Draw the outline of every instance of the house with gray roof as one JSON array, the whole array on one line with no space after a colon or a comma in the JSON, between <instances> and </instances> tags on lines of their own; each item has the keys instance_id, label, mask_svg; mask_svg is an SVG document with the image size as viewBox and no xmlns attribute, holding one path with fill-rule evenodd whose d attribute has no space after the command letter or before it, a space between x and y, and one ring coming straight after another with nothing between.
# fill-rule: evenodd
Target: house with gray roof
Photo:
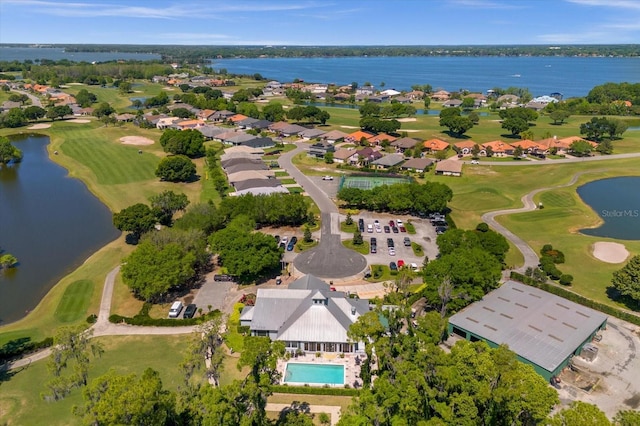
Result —
<instances>
[{"instance_id":1,"label":"house with gray roof","mask_svg":"<svg viewBox=\"0 0 640 426\"><path fill-rule=\"evenodd\" d=\"M390 143L390 147L391 146L395 147L397 151L402 152L406 151L405 150L414 148L417 144L418 140L408 137L405 137L398 139Z\"/></svg>"},{"instance_id":2,"label":"house with gray roof","mask_svg":"<svg viewBox=\"0 0 640 426\"><path fill-rule=\"evenodd\" d=\"M448 327L448 332L472 341L484 339L492 348L504 344L516 354L519 360L533 366L538 373L548 380L558 375L569 363L571 357L580 354L583 347L591 341L598 331L605 328L607 323L607 315L537 288L513 281L507 281L498 288L487 294L483 298L450 317Z\"/></svg>"},{"instance_id":3,"label":"house with gray roof","mask_svg":"<svg viewBox=\"0 0 640 426\"><path fill-rule=\"evenodd\" d=\"M244 162L235 164L231 166L223 166L225 171L228 175L239 172L251 170L269 170L268 166L264 162L260 161L261 162Z\"/></svg>"},{"instance_id":4,"label":"house with gray roof","mask_svg":"<svg viewBox=\"0 0 640 426\"><path fill-rule=\"evenodd\" d=\"M233 136L225 138L223 141L225 144L236 145L244 145L246 141L247 142L257 138L256 136L245 133L238 132Z\"/></svg>"},{"instance_id":5,"label":"house with gray roof","mask_svg":"<svg viewBox=\"0 0 640 426\"><path fill-rule=\"evenodd\" d=\"M329 152L335 152L335 148L334 145L326 141L317 142L310 146L308 153L308 155L313 157L320 158L324 158L325 154Z\"/></svg>"},{"instance_id":6,"label":"house with gray roof","mask_svg":"<svg viewBox=\"0 0 640 426\"><path fill-rule=\"evenodd\" d=\"M387 169L398 165L404 161L404 156L401 154L389 154L371 162L371 165L379 169Z\"/></svg>"},{"instance_id":7,"label":"house with gray roof","mask_svg":"<svg viewBox=\"0 0 640 426\"><path fill-rule=\"evenodd\" d=\"M248 117L244 119L236 122L235 124L240 128L244 129L249 128L250 125L259 121L260 120L250 117Z\"/></svg>"},{"instance_id":8,"label":"house with gray roof","mask_svg":"<svg viewBox=\"0 0 640 426\"><path fill-rule=\"evenodd\" d=\"M350 136L346 133L338 130L333 130L323 134L322 137L324 139L331 143L334 143L343 140L347 137Z\"/></svg>"},{"instance_id":9,"label":"house with gray roof","mask_svg":"<svg viewBox=\"0 0 640 426\"><path fill-rule=\"evenodd\" d=\"M257 120L246 125L247 130L248 129L252 129L261 130L268 129L272 122L268 120Z\"/></svg>"},{"instance_id":10,"label":"house with gray roof","mask_svg":"<svg viewBox=\"0 0 640 426\"><path fill-rule=\"evenodd\" d=\"M281 186L280 180L276 179L271 179L253 178L237 182L233 185L236 191L241 191L246 189L264 187L274 187Z\"/></svg>"},{"instance_id":11,"label":"house with gray roof","mask_svg":"<svg viewBox=\"0 0 640 426\"><path fill-rule=\"evenodd\" d=\"M250 140L245 141L241 143L241 146L245 146L256 149L260 148L270 148L276 145L275 141L268 137L257 137Z\"/></svg>"},{"instance_id":12,"label":"house with gray roof","mask_svg":"<svg viewBox=\"0 0 640 426\"><path fill-rule=\"evenodd\" d=\"M433 160L428 158L413 158L408 160L400 166L400 170L405 170L417 172L423 172L429 168L433 164Z\"/></svg>"},{"instance_id":13,"label":"house with gray roof","mask_svg":"<svg viewBox=\"0 0 640 426\"><path fill-rule=\"evenodd\" d=\"M311 129L306 129L298 134L302 139L307 140L308 140L320 137L325 134L325 131L319 129L313 128Z\"/></svg>"},{"instance_id":14,"label":"house with gray roof","mask_svg":"<svg viewBox=\"0 0 640 426\"><path fill-rule=\"evenodd\" d=\"M296 124L289 124L286 126L282 127L279 131L282 135L286 137L289 136L297 135L302 132L308 130L307 128Z\"/></svg>"},{"instance_id":15,"label":"house with gray roof","mask_svg":"<svg viewBox=\"0 0 640 426\"><path fill-rule=\"evenodd\" d=\"M250 194L255 196L264 195L269 195L278 193L289 194L290 192L288 189L282 186L275 187L260 187L250 188L239 191L229 193L230 196L241 196Z\"/></svg>"},{"instance_id":16,"label":"house with gray roof","mask_svg":"<svg viewBox=\"0 0 640 426\"><path fill-rule=\"evenodd\" d=\"M232 116L236 114L236 113L226 110L220 110L222 111L217 111L210 116L210 120L218 122L225 121L231 117Z\"/></svg>"},{"instance_id":17,"label":"house with gray roof","mask_svg":"<svg viewBox=\"0 0 640 426\"><path fill-rule=\"evenodd\" d=\"M348 298L344 292L332 291L327 283L311 275L306 275L290 284L288 289L258 289L255 305L243 308L240 319L241 326L248 326L252 336L266 336L273 340L283 341L288 350L301 350L307 352L330 352L341 353L362 352L365 345L361 342L351 342L347 335L349 327L362 315L370 311L368 300Z\"/></svg>"},{"instance_id":18,"label":"house with gray roof","mask_svg":"<svg viewBox=\"0 0 640 426\"><path fill-rule=\"evenodd\" d=\"M258 171L252 170L248 170L244 171L241 171L230 174L227 176L229 183L234 187L236 183L251 179L269 179L269 177L263 174Z\"/></svg>"},{"instance_id":19,"label":"house with gray roof","mask_svg":"<svg viewBox=\"0 0 640 426\"><path fill-rule=\"evenodd\" d=\"M212 139L217 135L224 133L228 131L228 129L225 129L215 126L204 125L195 129L202 133L204 137L208 140Z\"/></svg>"},{"instance_id":20,"label":"house with gray roof","mask_svg":"<svg viewBox=\"0 0 640 426\"><path fill-rule=\"evenodd\" d=\"M226 170L237 165L244 164L252 164L256 169L261 168L258 166L264 166L265 169L268 168L261 159L254 156L234 156L227 159L222 160L221 163L222 168Z\"/></svg>"}]
</instances>

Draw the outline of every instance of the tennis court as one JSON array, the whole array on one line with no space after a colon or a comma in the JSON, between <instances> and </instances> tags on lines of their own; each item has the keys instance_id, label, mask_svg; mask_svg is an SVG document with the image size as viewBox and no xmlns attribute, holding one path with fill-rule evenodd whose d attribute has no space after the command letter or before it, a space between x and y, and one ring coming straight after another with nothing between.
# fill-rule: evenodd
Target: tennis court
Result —
<instances>
[{"instance_id":1,"label":"tennis court","mask_svg":"<svg viewBox=\"0 0 640 426\"><path fill-rule=\"evenodd\" d=\"M343 176L338 189L347 188L356 188L365 190L384 185L391 185L401 183L410 183L412 178L399 176L397 177L371 175L373 176Z\"/></svg>"}]
</instances>

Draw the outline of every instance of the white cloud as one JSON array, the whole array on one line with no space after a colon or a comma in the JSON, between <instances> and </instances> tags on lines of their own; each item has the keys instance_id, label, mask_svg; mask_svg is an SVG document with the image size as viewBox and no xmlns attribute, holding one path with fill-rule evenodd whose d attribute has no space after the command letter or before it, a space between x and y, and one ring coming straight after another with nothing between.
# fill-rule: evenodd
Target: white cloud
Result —
<instances>
[{"instance_id":1,"label":"white cloud","mask_svg":"<svg viewBox=\"0 0 640 426\"><path fill-rule=\"evenodd\" d=\"M640 2L637 0L564 0L571 3L586 6L592 6L612 8L620 8L640 10Z\"/></svg>"},{"instance_id":2,"label":"white cloud","mask_svg":"<svg viewBox=\"0 0 640 426\"><path fill-rule=\"evenodd\" d=\"M494 9L519 9L523 7L520 3L520 5L511 3L503 3L495 1L485 0L451 0L450 4L451 4L468 8Z\"/></svg>"}]
</instances>

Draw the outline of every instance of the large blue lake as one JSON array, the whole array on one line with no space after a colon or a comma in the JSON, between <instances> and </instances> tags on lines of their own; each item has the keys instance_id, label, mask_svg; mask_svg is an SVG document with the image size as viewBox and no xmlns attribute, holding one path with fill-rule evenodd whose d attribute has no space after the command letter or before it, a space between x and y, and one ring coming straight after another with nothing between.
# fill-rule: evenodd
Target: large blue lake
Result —
<instances>
[{"instance_id":1,"label":"large blue lake","mask_svg":"<svg viewBox=\"0 0 640 426\"><path fill-rule=\"evenodd\" d=\"M81 62L101 62L117 60L157 60L161 59L161 55L150 53L136 53L112 52L67 52L62 48L49 48L19 47L0 47L0 61L21 61L30 60L34 61L40 59L59 60L66 59L70 61Z\"/></svg>"},{"instance_id":2,"label":"large blue lake","mask_svg":"<svg viewBox=\"0 0 640 426\"><path fill-rule=\"evenodd\" d=\"M625 240L640 240L640 190L640 177L617 177L590 182L578 188L577 192L584 202L588 204L604 222L600 227L591 229L584 229L580 231L587 235Z\"/></svg>"},{"instance_id":3,"label":"large blue lake","mask_svg":"<svg viewBox=\"0 0 640 426\"><path fill-rule=\"evenodd\" d=\"M344 58L272 58L212 60L212 66L217 70L224 68L230 73L243 74L260 74L266 78L285 82L300 79L309 82L335 83L342 86L356 81L360 85L369 82L379 89L381 81L385 83L384 87L399 90L410 90L413 84L429 84L434 88L442 88L449 91L464 89L476 92L482 92L495 87L515 87L528 88L535 97L560 91L566 97L586 96L593 87L608 82L640 82L640 58L574 57L348 57Z\"/></svg>"}]
</instances>

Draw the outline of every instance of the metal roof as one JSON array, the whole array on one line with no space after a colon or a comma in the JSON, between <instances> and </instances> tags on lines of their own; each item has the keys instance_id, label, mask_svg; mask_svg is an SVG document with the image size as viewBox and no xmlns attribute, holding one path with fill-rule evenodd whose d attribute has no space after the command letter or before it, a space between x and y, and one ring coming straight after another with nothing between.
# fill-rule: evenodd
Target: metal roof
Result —
<instances>
[{"instance_id":1,"label":"metal roof","mask_svg":"<svg viewBox=\"0 0 640 426\"><path fill-rule=\"evenodd\" d=\"M285 187L280 186L276 187L263 187L251 188L243 190L230 193L229 195L234 196L240 196L250 194L255 196L264 195L269 195L277 193L289 194L290 193ZM286 254L291 252L285 252Z\"/></svg>"},{"instance_id":2,"label":"metal roof","mask_svg":"<svg viewBox=\"0 0 640 426\"><path fill-rule=\"evenodd\" d=\"M536 288L512 281L507 281L499 288L485 295L483 299L474 303L451 317L449 324L468 331L496 344L505 344L518 355L551 372L561 364L596 330L606 321L607 315Z\"/></svg>"},{"instance_id":3,"label":"metal roof","mask_svg":"<svg viewBox=\"0 0 640 426\"><path fill-rule=\"evenodd\" d=\"M256 179L252 178L241 181L237 181L232 184L237 191L241 191L246 189L255 188L276 187L281 186L281 182L277 179L266 179L260 178Z\"/></svg>"}]
</instances>

